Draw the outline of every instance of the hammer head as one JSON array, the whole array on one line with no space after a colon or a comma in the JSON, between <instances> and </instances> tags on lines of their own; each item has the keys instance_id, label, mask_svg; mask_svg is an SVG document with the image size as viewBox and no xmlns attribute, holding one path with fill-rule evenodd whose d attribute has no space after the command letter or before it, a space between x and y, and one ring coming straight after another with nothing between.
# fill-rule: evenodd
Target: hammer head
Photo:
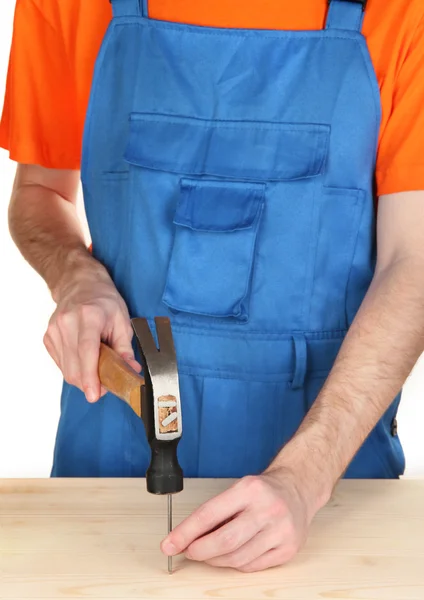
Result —
<instances>
[{"instance_id":1,"label":"hammer head","mask_svg":"<svg viewBox=\"0 0 424 600\"><path fill-rule=\"evenodd\" d=\"M156 317L155 324L158 342L157 346L147 320L143 318L135 318L132 323L140 352L144 371L145 387L142 397L142 413L147 436L152 452L152 460L147 475L147 485L149 492L157 494L167 494L181 491L183 484L182 472L177 460L177 446L182 434L182 428L181 405L177 361L170 320L164 317Z\"/></svg>"}]
</instances>

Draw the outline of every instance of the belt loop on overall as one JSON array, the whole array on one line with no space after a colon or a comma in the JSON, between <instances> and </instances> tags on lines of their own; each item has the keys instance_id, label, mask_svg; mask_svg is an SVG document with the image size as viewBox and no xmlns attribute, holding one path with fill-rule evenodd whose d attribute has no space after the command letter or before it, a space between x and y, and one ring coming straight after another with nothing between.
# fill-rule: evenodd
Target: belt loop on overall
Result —
<instances>
[{"instance_id":1,"label":"belt loop on overall","mask_svg":"<svg viewBox=\"0 0 424 600\"><path fill-rule=\"evenodd\" d=\"M294 346L295 358L295 362L293 379L290 388L294 390L303 388L305 381L307 369L307 343L305 335L302 333L294 333L292 336Z\"/></svg>"},{"instance_id":2,"label":"belt loop on overall","mask_svg":"<svg viewBox=\"0 0 424 600\"><path fill-rule=\"evenodd\" d=\"M110 0L113 8L113 17L133 16L137 16L138 17L147 15L147 0Z\"/></svg>"},{"instance_id":3,"label":"belt loop on overall","mask_svg":"<svg viewBox=\"0 0 424 600\"><path fill-rule=\"evenodd\" d=\"M326 29L337 29L355 31L361 31L367 0L329 0L329 7L326 24Z\"/></svg>"}]
</instances>

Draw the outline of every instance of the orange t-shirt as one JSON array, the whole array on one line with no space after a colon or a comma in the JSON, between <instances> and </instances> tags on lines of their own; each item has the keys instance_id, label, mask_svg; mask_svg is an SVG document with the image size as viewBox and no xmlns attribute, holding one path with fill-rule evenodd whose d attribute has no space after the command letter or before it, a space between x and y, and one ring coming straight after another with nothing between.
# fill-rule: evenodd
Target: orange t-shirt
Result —
<instances>
[{"instance_id":1,"label":"orange t-shirt","mask_svg":"<svg viewBox=\"0 0 424 600\"><path fill-rule=\"evenodd\" d=\"M17 0L6 95L0 131L0 145L9 150L11 158L19 162L54 168L78 169L80 165L82 134L95 59L111 16L111 7L108 0ZM380 86L383 109L376 174L378 195L424 188L424 0L369 0L366 11L363 32L367 40ZM298 30L319 29L324 26L328 0L149 0L149 14L151 18L208 26Z\"/></svg>"}]
</instances>

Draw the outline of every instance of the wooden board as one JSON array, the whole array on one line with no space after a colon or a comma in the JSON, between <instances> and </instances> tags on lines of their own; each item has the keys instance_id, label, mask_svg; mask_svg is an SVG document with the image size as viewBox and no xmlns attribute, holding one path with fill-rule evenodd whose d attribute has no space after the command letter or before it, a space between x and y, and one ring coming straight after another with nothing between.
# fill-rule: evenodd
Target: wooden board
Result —
<instances>
[{"instance_id":1,"label":"wooden board","mask_svg":"<svg viewBox=\"0 0 424 600\"><path fill-rule=\"evenodd\" d=\"M413 480L370 482L349 481L341 483L328 507L316 517L307 546L297 559L285 567L248 575L229 570L221 570L180 559L175 560L176 572L171 576L166 573L167 563L158 546L166 531L166 499L147 495L144 480L8 480L0 483L0 599L80 598L113 599L178 599L354 600L424 600L424 481ZM180 521L202 502L226 488L230 481L186 481L186 491L174 499L175 522Z\"/></svg>"}]
</instances>

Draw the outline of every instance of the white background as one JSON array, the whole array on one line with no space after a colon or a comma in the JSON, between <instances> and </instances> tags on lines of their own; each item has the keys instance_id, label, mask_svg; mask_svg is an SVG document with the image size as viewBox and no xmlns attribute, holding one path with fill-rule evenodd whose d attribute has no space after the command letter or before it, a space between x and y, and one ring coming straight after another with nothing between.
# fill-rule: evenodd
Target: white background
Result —
<instances>
[{"instance_id":1,"label":"white background","mask_svg":"<svg viewBox=\"0 0 424 600\"><path fill-rule=\"evenodd\" d=\"M0 311L1 318L0 407L0 477L44 477L49 475L56 429L58 419L61 382L60 373L45 351L42 340L48 320L54 308L45 284L29 267L14 246L8 232L7 209L15 168L5 151L0 150L0 238L1 242L0 263L1 274ZM399 428L407 459L409 476L424 475L424 436L422 430L424 423L424 359L414 372L406 384L399 420ZM1 0L0 13L0 107L3 98L12 29L15 0Z\"/></svg>"}]
</instances>

